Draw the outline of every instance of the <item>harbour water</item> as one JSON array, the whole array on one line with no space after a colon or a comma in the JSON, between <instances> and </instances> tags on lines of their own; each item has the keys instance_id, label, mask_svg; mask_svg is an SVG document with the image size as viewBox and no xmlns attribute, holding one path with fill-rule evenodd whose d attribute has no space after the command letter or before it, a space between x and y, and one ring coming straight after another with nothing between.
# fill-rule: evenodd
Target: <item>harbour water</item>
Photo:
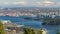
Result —
<instances>
[{"instance_id":1,"label":"harbour water","mask_svg":"<svg viewBox=\"0 0 60 34\"><path fill-rule=\"evenodd\" d=\"M32 27L38 29L36 28L40 29L38 28L44 28L49 32L46 34L56 34L56 31L59 26L60 28L60 26L56 25L42 25L43 22L39 21L29 20L22 19L25 18L23 16L17 17L5 16L0 16L0 20L9 20L13 23L22 24L22 25Z\"/></svg>"}]
</instances>

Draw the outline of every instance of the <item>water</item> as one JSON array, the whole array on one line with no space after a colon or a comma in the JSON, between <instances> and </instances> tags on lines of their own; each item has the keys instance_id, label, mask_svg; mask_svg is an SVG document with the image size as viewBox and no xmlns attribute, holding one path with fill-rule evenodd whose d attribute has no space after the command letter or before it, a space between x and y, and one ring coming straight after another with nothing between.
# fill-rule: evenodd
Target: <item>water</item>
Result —
<instances>
[{"instance_id":1,"label":"water","mask_svg":"<svg viewBox=\"0 0 60 34\"><path fill-rule=\"evenodd\" d=\"M24 21L23 16L18 17L14 17L4 16L0 16L0 20L8 20L12 21L12 23L22 24L23 25L36 28L45 28L48 32L48 34L56 34L56 30L59 26L60 28L60 26L55 25L55 26L42 25L40 24L44 22L39 21L29 20L25 20Z\"/></svg>"}]
</instances>

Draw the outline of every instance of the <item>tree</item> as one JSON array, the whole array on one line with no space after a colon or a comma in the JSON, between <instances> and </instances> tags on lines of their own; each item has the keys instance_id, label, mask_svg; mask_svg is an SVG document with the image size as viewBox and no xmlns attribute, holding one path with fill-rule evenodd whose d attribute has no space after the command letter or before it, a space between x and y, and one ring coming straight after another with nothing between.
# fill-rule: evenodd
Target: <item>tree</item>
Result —
<instances>
[{"instance_id":1,"label":"tree","mask_svg":"<svg viewBox=\"0 0 60 34\"><path fill-rule=\"evenodd\" d=\"M30 28L24 28L24 34L35 34L34 30Z\"/></svg>"},{"instance_id":2,"label":"tree","mask_svg":"<svg viewBox=\"0 0 60 34\"><path fill-rule=\"evenodd\" d=\"M60 30L58 29L57 28L57 33L55 34L60 34Z\"/></svg>"},{"instance_id":3,"label":"tree","mask_svg":"<svg viewBox=\"0 0 60 34\"><path fill-rule=\"evenodd\" d=\"M42 28L38 31L38 34L42 34L43 33Z\"/></svg>"},{"instance_id":4,"label":"tree","mask_svg":"<svg viewBox=\"0 0 60 34\"><path fill-rule=\"evenodd\" d=\"M0 34L5 34L5 32L2 22L0 20Z\"/></svg>"}]
</instances>

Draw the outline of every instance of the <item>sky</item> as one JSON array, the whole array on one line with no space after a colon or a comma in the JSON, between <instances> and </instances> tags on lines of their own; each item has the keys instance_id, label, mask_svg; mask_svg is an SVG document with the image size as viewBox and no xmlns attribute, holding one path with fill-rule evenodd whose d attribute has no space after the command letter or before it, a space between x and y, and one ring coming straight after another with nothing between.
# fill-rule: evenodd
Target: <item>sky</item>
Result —
<instances>
[{"instance_id":1,"label":"sky","mask_svg":"<svg viewBox=\"0 0 60 34\"><path fill-rule=\"evenodd\" d=\"M0 0L0 6L2 7L9 6L7 7L12 6L19 6L17 7L21 6L20 7L33 6L37 7L46 6L46 7L49 6L56 6L54 7L59 6L60 6L60 0Z\"/></svg>"}]
</instances>

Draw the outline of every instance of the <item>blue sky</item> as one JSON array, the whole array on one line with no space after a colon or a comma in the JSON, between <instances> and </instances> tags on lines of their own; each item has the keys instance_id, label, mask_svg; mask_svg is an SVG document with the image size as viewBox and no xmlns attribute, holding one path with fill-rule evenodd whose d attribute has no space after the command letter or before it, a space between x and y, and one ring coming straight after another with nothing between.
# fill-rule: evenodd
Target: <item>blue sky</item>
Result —
<instances>
[{"instance_id":1,"label":"blue sky","mask_svg":"<svg viewBox=\"0 0 60 34\"><path fill-rule=\"evenodd\" d=\"M22 7L27 6L38 6L36 7L45 6L60 6L60 0L0 0L0 6L15 6L13 5L18 6L24 6Z\"/></svg>"}]
</instances>

